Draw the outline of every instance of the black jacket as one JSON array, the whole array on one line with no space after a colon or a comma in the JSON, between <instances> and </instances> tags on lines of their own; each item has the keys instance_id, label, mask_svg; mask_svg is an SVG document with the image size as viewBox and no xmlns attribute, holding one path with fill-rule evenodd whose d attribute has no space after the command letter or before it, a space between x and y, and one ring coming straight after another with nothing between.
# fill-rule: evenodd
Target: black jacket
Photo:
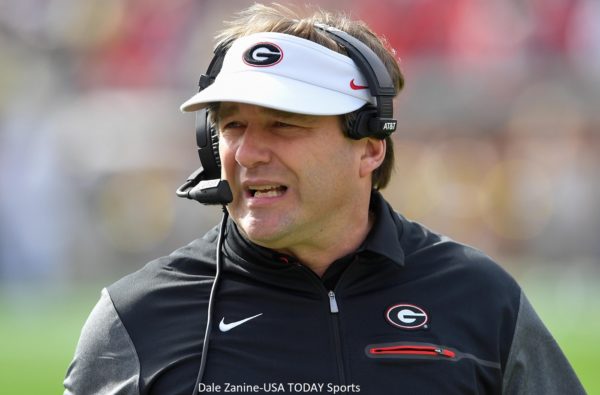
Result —
<instances>
[{"instance_id":1,"label":"black jacket","mask_svg":"<svg viewBox=\"0 0 600 395\"><path fill-rule=\"evenodd\" d=\"M308 393L417 394L576 394L585 393L569 364L513 279L483 253L434 233L396 214L378 193L374 193L371 206L377 220L363 245L354 253L333 263L321 279L290 256L283 256L250 243L240 235L232 221L228 223L225 242L223 276L217 292L213 327L207 358L203 392L269 393ZM66 393L180 394L191 395L198 370L207 315L208 296L214 279L217 229L212 229L207 235L166 257L156 260L107 288L84 327L78 348L65 381Z\"/></svg>"}]
</instances>

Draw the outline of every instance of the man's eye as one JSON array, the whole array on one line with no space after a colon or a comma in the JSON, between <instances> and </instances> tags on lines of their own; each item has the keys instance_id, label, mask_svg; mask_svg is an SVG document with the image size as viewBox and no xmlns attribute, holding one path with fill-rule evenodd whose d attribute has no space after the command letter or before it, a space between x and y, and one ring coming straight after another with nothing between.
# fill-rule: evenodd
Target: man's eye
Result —
<instances>
[{"instance_id":1,"label":"man's eye","mask_svg":"<svg viewBox=\"0 0 600 395\"><path fill-rule=\"evenodd\" d=\"M273 126L277 128L287 128L294 127L294 125L287 123L278 121L276 122L275 122Z\"/></svg>"},{"instance_id":2,"label":"man's eye","mask_svg":"<svg viewBox=\"0 0 600 395\"><path fill-rule=\"evenodd\" d=\"M223 125L222 129L225 130L238 129L244 126L239 122L232 121L234 122L228 122Z\"/></svg>"}]
</instances>

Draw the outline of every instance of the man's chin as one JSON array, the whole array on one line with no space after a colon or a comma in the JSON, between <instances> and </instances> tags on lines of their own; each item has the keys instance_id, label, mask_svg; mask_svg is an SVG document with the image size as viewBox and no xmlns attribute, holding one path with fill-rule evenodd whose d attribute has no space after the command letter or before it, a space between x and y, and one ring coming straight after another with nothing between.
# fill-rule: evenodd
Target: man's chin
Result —
<instances>
[{"instance_id":1,"label":"man's chin","mask_svg":"<svg viewBox=\"0 0 600 395\"><path fill-rule=\"evenodd\" d=\"M253 243L265 248L276 250L285 249L284 234L280 229L270 229L266 227L261 227L251 226L247 227L241 226L240 230L247 239Z\"/></svg>"},{"instance_id":2,"label":"man's chin","mask_svg":"<svg viewBox=\"0 0 600 395\"><path fill-rule=\"evenodd\" d=\"M249 210L240 215L234 211L229 212L231 216L240 231L246 238L254 243L271 249L280 248L282 244L285 244L286 235L289 235L292 231L294 221L287 215L279 215L282 213L275 213L271 212Z\"/></svg>"}]
</instances>

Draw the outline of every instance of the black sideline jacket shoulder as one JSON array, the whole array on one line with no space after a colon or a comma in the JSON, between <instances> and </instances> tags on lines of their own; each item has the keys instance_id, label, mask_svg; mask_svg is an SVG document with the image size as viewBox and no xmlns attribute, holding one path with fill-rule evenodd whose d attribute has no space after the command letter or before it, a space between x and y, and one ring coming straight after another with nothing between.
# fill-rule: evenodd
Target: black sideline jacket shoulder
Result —
<instances>
[{"instance_id":1,"label":"black sideline jacket shoulder","mask_svg":"<svg viewBox=\"0 0 600 395\"><path fill-rule=\"evenodd\" d=\"M585 394L572 368L518 286L508 274L481 252L439 235L395 213L379 193L374 193L371 206L377 220L367 239L356 252L333 263L322 278L289 257L253 245L241 237L232 221L228 224L224 249L224 269L217 295L205 375L205 392L219 388L219 392L268 393L298 393L296 384L313 384L314 393L330 393L337 388L349 393L377 394ZM192 394L200 362L210 289L214 278L217 228L171 255L154 261L102 291L101 297L85 324L65 381L65 394Z\"/></svg>"}]
</instances>

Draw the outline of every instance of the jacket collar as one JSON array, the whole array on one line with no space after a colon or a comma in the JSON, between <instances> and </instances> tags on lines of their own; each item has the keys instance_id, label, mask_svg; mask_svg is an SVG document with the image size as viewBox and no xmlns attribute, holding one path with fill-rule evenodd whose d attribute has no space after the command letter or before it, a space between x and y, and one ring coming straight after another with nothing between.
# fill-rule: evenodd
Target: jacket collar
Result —
<instances>
[{"instance_id":1,"label":"jacket collar","mask_svg":"<svg viewBox=\"0 0 600 395\"><path fill-rule=\"evenodd\" d=\"M404 252L401 246L402 225L397 215L383 197L379 191L373 191L371 197L370 210L374 215L375 221L372 228L367 237L357 252L367 251L387 258L400 266L404 266Z\"/></svg>"},{"instance_id":2,"label":"jacket collar","mask_svg":"<svg viewBox=\"0 0 600 395\"><path fill-rule=\"evenodd\" d=\"M374 216L375 221L372 228L361 246L356 250L355 254L369 253L385 257L399 266L403 266L405 256L400 241L402 234L402 225L398 216L378 191L373 191L371 197L370 210ZM259 262L263 265L281 269L282 263L298 262L294 258L257 245L245 238L232 220L229 220L227 230L227 243L232 250L243 259L252 262Z\"/></svg>"}]
</instances>

